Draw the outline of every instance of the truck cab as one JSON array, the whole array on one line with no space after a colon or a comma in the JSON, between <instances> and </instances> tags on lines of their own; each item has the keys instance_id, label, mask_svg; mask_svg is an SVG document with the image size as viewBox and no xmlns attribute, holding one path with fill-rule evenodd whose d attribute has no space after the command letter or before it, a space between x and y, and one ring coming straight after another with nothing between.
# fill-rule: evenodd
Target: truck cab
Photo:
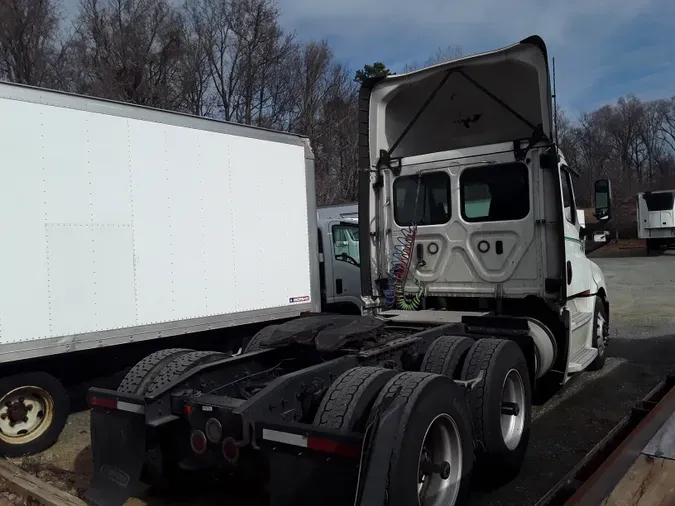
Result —
<instances>
[{"instance_id":1,"label":"truck cab","mask_svg":"<svg viewBox=\"0 0 675 506\"><path fill-rule=\"evenodd\" d=\"M353 204L320 206L317 210L319 265L322 310L326 312L335 312L343 314L360 314L362 306L361 293L358 216L358 204Z\"/></svg>"},{"instance_id":2,"label":"truck cab","mask_svg":"<svg viewBox=\"0 0 675 506\"><path fill-rule=\"evenodd\" d=\"M560 385L573 373L602 366L608 337L609 299L603 271L585 255L584 241L595 237L579 218L574 189L577 173L556 145L551 88L547 52L541 37L533 36L509 47L428 67L410 73L370 79L361 90L360 200L359 209L362 289L366 313L420 320L419 312L462 315L473 314L496 316L503 326L515 318L527 320L534 346L538 380L551 378ZM611 216L611 184L605 179L595 182L597 228L603 228Z\"/></svg>"}]
</instances>

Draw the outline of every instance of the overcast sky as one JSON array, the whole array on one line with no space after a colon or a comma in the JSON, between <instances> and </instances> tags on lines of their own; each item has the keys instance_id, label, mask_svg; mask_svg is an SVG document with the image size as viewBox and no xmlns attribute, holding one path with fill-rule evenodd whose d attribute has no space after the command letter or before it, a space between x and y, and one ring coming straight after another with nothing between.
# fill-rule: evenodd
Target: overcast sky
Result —
<instances>
[{"instance_id":1,"label":"overcast sky","mask_svg":"<svg viewBox=\"0 0 675 506\"><path fill-rule=\"evenodd\" d=\"M457 44L467 54L493 49L511 44L533 34L541 35L547 43L550 55L556 59L557 89L560 103L576 117L580 111L596 108L631 92L645 99L675 95L675 0L374 0L277 0L282 14L282 25L303 40L327 38L337 58L355 68L376 61L381 61L397 72L406 63L424 61L439 48ZM70 9L80 0L63 0L66 7Z\"/></svg>"}]
</instances>

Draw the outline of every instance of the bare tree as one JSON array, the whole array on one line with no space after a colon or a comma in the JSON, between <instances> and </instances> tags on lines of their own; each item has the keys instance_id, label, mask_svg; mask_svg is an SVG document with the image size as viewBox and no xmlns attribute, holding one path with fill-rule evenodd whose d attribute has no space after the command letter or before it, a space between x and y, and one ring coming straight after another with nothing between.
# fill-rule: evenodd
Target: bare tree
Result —
<instances>
[{"instance_id":1,"label":"bare tree","mask_svg":"<svg viewBox=\"0 0 675 506\"><path fill-rule=\"evenodd\" d=\"M60 69L60 65L63 60L63 47L59 40L60 22L60 6L55 0L0 0L0 78L14 82L32 85L52 87L57 85Z\"/></svg>"},{"instance_id":2,"label":"bare tree","mask_svg":"<svg viewBox=\"0 0 675 506\"><path fill-rule=\"evenodd\" d=\"M78 18L78 31L72 46L75 56L74 61L84 69L80 90L91 94L150 106L173 109L181 104L180 87L175 84L180 82L180 62L183 43L183 35L179 13L165 0L82 0Z\"/></svg>"},{"instance_id":3,"label":"bare tree","mask_svg":"<svg viewBox=\"0 0 675 506\"><path fill-rule=\"evenodd\" d=\"M279 13L272 0L235 0L230 15L231 28L236 35L235 43L241 56L235 69L240 75L238 92L240 104L237 121L247 124L262 124L269 101L267 90L267 82L278 67L295 47L293 43L293 35L284 33L278 23Z\"/></svg>"},{"instance_id":4,"label":"bare tree","mask_svg":"<svg viewBox=\"0 0 675 506\"><path fill-rule=\"evenodd\" d=\"M237 39L237 35L233 29L234 17L238 11L234 3L239 0L189 0L184 4L190 12L196 32L196 36L206 48L210 74L217 102L217 107L221 116L228 121L234 118L238 103L236 96L239 87L240 75L238 74L239 62L242 56L242 51Z\"/></svg>"},{"instance_id":5,"label":"bare tree","mask_svg":"<svg viewBox=\"0 0 675 506\"><path fill-rule=\"evenodd\" d=\"M205 25L206 20L203 16L198 2L187 0L183 5L181 16L181 21L183 48L179 62L179 84L182 101L181 108L188 113L204 116L210 116L214 114L217 102L212 85L212 69L210 63L210 58L212 49L209 45L209 41L205 34L207 29Z\"/></svg>"}]
</instances>

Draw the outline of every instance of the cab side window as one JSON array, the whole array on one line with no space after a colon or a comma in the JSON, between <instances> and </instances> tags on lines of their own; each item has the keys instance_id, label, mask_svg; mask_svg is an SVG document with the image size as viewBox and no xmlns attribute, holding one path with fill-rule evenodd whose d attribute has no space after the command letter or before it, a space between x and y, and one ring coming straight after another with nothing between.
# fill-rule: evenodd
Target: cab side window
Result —
<instances>
[{"instance_id":1,"label":"cab side window","mask_svg":"<svg viewBox=\"0 0 675 506\"><path fill-rule=\"evenodd\" d=\"M564 168L560 172L562 189L563 205L565 218L572 224L576 224L576 208L574 198L573 188L571 176L567 170Z\"/></svg>"},{"instance_id":2,"label":"cab side window","mask_svg":"<svg viewBox=\"0 0 675 506\"><path fill-rule=\"evenodd\" d=\"M337 260L347 262L357 266L360 264L359 251L359 242L358 227L354 225L345 225L341 224L332 226L332 232L334 255Z\"/></svg>"}]
</instances>

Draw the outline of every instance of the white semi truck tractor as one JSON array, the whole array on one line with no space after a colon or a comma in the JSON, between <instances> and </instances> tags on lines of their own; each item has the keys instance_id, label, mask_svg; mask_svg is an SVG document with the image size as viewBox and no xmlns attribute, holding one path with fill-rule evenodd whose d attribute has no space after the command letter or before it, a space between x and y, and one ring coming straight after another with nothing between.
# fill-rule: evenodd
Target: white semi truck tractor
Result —
<instances>
[{"instance_id":1,"label":"white semi truck tractor","mask_svg":"<svg viewBox=\"0 0 675 506\"><path fill-rule=\"evenodd\" d=\"M556 146L547 49L542 39L534 35L514 45L408 73L368 80L360 91L359 123L360 135L359 240L363 315L310 314L260 330L237 357L215 354L197 359L186 349L153 354L133 368L117 390L90 389L94 475L85 495L90 504L116 506L137 493L143 483L184 485L194 478L230 476L230 486L244 483L253 490L266 490L271 505L451 506L467 504L471 478L504 481L518 474L528 446L533 399L565 384L575 373L603 367L608 336L609 296L601 269L585 256L582 241L590 232L579 223L574 194L575 173ZM611 216L611 191L607 179L596 182L596 213L601 227Z\"/></svg>"}]
</instances>

